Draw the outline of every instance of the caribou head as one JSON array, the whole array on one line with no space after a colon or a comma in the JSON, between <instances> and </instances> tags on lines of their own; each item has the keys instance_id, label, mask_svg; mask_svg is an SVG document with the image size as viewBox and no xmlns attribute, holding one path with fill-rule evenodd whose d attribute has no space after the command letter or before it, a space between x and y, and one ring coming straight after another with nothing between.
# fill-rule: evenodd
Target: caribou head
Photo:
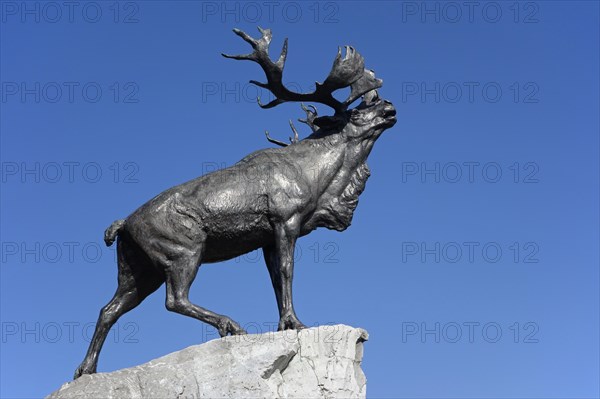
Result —
<instances>
[{"instance_id":1,"label":"caribou head","mask_svg":"<svg viewBox=\"0 0 600 399\"><path fill-rule=\"evenodd\" d=\"M372 70L365 69L364 59L352 46L345 46L345 56L342 57L342 50L340 46L329 75L322 83L316 82L314 91L310 93L297 93L286 88L283 83L283 71L287 55L288 42L286 37L280 56L276 62L271 61L268 51L272 36L271 30L258 27L262 38L256 39L238 29L233 29L234 33L241 37L252 46L254 52L243 55L235 55L221 54L225 57L240 60L249 60L258 63L264 71L267 79L266 83L250 80L253 85L269 90L276 98L265 105L257 98L260 108L271 108L286 102L311 102L327 105L335 111L333 116L318 116L316 107L301 105L307 117L298 121L308 124L313 133L309 138L338 133L348 140L375 139L385 130L396 124L396 110L390 102L380 99L377 91L382 85L382 80L377 78ZM333 96L334 91L350 87L350 94L344 101L340 101ZM299 141L299 135L290 119L290 123L294 136L289 141L293 144ZM281 146L287 146L287 143L271 138L266 131L267 140ZM362 96L364 100L356 107L349 110L349 106Z\"/></svg>"}]
</instances>

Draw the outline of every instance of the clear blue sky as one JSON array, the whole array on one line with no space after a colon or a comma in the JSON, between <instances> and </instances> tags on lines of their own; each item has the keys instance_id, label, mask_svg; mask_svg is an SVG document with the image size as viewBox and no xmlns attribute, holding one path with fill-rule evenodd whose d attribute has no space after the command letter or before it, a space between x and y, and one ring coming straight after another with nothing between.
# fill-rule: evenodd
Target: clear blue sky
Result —
<instances>
[{"instance_id":1,"label":"clear blue sky","mask_svg":"<svg viewBox=\"0 0 600 399\"><path fill-rule=\"evenodd\" d=\"M278 55L284 37L290 37L286 77L289 86L306 90L328 73L338 45L352 44L385 82L380 94L396 105L399 123L380 138L368 161L373 172L349 230L342 234L321 229L300 240L295 279L295 303L300 319L307 325L341 323L366 328L372 337L365 347L364 364L370 397L437 398L590 398L599 396L599 164L599 8L597 2L350 2L234 3L181 1L81 2L69 7L61 2L4 2L0 3L1 39L1 155L2 159L0 305L2 323L0 397L9 398L41 397L68 380L86 352L93 322L116 288L115 250L102 246L103 231L113 220L124 217L161 191L220 166L230 166L251 151L271 146L262 135L265 128L282 140L290 135L287 119L304 116L297 103L261 111L253 101L256 91L246 81L264 78L257 65L222 58L220 52L245 53L250 47L230 31L237 26L256 36L256 25L274 29L273 54ZM217 336L213 328L165 310L164 287L119 321L100 355L99 372L129 367ZM229 262L202 266L190 295L196 303L233 318L251 331L266 331L278 320L275 302L267 271L257 252ZM303 135L309 128L296 124Z\"/></svg>"}]
</instances>

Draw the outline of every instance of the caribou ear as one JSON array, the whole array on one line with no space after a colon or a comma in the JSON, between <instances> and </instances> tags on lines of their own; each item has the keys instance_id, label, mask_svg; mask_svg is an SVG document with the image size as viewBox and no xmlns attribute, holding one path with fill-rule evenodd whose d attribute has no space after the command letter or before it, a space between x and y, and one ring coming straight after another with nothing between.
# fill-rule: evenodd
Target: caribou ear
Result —
<instances>
[{"instance_id":1,"label":"caribou ear","mask_svg":"<svg viewBox=\"0 0 600 399\"><path fill-rule=\"evenodd\" d=\"M314 119L313 124L324 130L340 130L347 124L347 120L341 117L337 116L321 116L323 117L318 117Z\"/></svg>"}]
</instances>

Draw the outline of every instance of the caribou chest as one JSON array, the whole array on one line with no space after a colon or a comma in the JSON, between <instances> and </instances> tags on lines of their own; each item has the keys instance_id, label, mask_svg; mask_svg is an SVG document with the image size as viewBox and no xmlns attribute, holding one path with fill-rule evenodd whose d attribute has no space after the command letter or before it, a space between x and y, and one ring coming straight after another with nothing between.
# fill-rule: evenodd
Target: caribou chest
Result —
<instances>
[{"instance_id":1,"label":"caribou chest","mask_svg":"<svg viewBox=\"0 0 600 399\"><path fill-rule=\"evenodd\" d=\"M310 227L324 227L338 231L342 231L350 226L354 212L358 204L358 199L360 195L364 190L367 180L370 175L370 171L366 163L362 162L351 170L340 170L339 175L325 191L320 199L318 208L315 212L309 223Z\"/></svg>"}]
</instances>

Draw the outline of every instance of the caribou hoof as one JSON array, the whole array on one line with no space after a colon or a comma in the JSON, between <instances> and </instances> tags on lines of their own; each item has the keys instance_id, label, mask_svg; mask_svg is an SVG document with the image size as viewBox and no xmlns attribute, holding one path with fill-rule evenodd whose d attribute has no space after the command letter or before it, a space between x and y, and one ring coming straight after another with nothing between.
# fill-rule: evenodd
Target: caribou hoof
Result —
<instances>
[{"instance_id":1,"label":"caribou hoof","mask_svg":"<svg viewBox=\"0 0 600 399\"><path fill-rule=\"evenodd\" d=\"M87 367L82 364L76 370L73 378L74 380L79 378L80 377L85 374L92 374L96 373L96 371L95 367Z\"/></svg>"},{"instance_id":2,"label":"caribou hoof","mask_svg":"<svg viewBox=\"0 0 600 399\"><path fill-rule=\"evenodd\" d=\"M289 330L287 329L300 330L306 328L306 326L298 320L296 316L292 314L285 316L280 319L278 327L278 331Z\"/></svg>"},{"instance_id":3,"label":"caribou hoof","mask_svg":"<svg viewBox=\"0 0 600 399\"><path fill-rule=\"evenodd\" d=\"M221 337L225 337L229 334L234 335L244 335L248 333L238 325L239 324L229 318L224 318L219 322L218 326L218 330Z\"/></svg>"}]
</instances>

